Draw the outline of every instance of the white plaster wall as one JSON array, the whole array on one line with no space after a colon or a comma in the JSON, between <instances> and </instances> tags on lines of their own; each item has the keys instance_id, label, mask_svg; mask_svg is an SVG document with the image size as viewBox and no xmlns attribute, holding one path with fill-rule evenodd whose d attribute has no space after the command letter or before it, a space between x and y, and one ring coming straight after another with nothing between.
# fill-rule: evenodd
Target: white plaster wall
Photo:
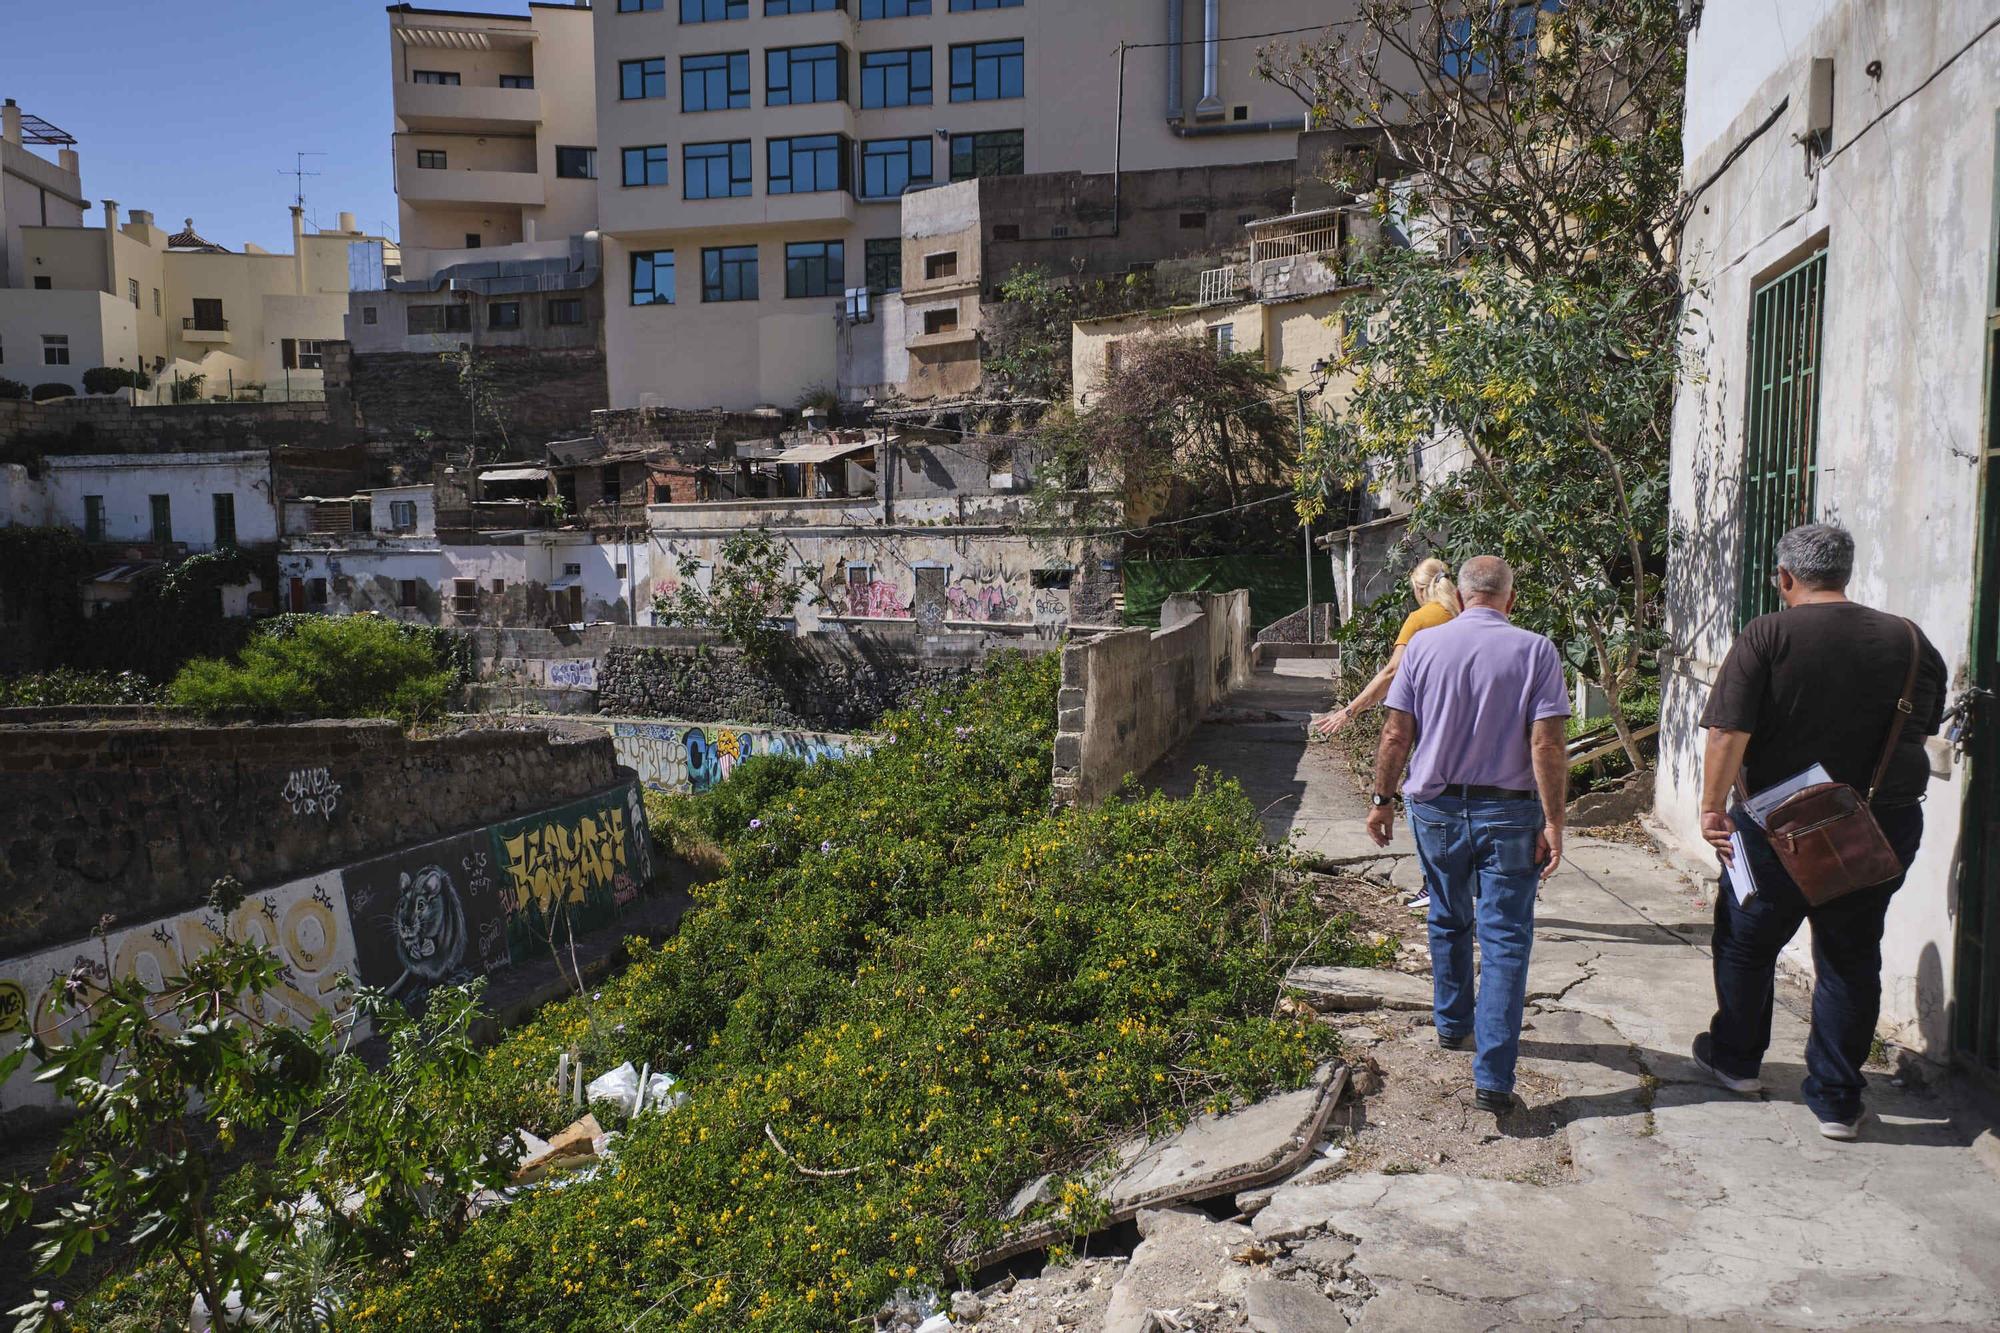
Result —
<instances>
[{"instance_id":1,"label":"white plaster wall","mask_svg":"<svg viewBox=\"0 0 2000 1333\"><path fill-rule=\"evenodd\" d=\"M54 522L48 492L43 478L31 476L24 464L0 464L0 526L44 526Z\"/></svg>"},{"instance_id":2,"label":"white plaster wall","mask_svg":"<svg viewBox=\"0 0 2000 1333\"><path fill-rule=\"evenodd\" d=\"M1838 147L1939 68L1991 18L1990 6L1790 0L1775 7L1786 40L1762 55L1746 48L1756 25L1739 11L1772 6L1708 5L1690 57L1690 126L1726 126L1688 160L1686 180L1701 182L1787 92L1797 98L1809 56L1836 59L1835 156L1814 179L1782 122L1749 148L1696 206L1686 239L1684 268L1695 287L1693 369L1675 401L1672 484L1674 526L1658 813L1685 849L1699 855L1700 711L1734 628L1750 293L1824 240L1828 256L1819 418L1819 517L1847 525L1857 537L1856 599L1915 618L1942 652L1955 683L1963 681L1969 649L1978 492L1975 461L1983 443L1984 327L1994 266L1994 174L2000 33L1989 36L1847 148ZM1884 948L1884 1025L1899 1041L1941 1052L1954 942L1952 874L1964 788L1957 776L1930 786L1925 844L1891 910ZM1751 91L1743 91L1756 58L1768 59L1773 72ZM1880 81L1862 72L1871 60L1883 61Z\"/></svg>"},{"instance_id":3,"label":"white plaster wall","mask_svg":"<svg viewBox=\"0 0 2000 1333\"><path fill-rule=\"evenodd\" d=\"M391 504L407 502L416 504L416 520L414 529L395 535L417 538L434 538L436 534L435 517L435 489L429 485L379 488L370 493L371 527L376 534L395 534Z\"/></svg>"},{"instance_id":4,"label":"white plaster wall","mask_svg":"<svg viewBox=\"0 0 2000 1333\"><path fill-rule=\"evenodd\" d=\"M259 450L221 453L137 455L82 455L50 458L47 484L53 521L82 532L85 519L84 495L103 495L106 541L151 542L152 536L150 496L163 493L170 498L173 539L194 551L211 550L215 544L213 496L219 493L233 494L237 544L245 547L276 542L279 530L268 454Z\"/></svg>"}]
</instances>

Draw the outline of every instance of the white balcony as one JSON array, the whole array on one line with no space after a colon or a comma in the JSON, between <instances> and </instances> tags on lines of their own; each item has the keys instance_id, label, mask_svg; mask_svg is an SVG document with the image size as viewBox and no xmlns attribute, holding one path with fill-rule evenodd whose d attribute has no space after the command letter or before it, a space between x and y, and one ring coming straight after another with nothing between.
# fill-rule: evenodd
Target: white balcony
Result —
<instances>
[{"instance_id":1,"label":"white balcony","mask_svg":"<svg viewBox=\"0 0 2000 1333\"><path fill-rule=\"evenodd\" d=\"M415 205L430 203L457 204L541 205L545 203L544 180L537 171L464 170L460 169L422 169L399 161L397 168L397 193L403 201Z\"/></svg>"},{"instance_id":2,"label":"white balcony","mask_svg":"<svg viewBox=\"0 0 2000 1333\"><path fill-rule=\"evenodd\" d=\"M541 94L534 89L401 83L396 86L395 114L411 131L464 131L529 132L541 121Z\"/></svg>"},{"instance_id":3,"label":"white balcony","mask_svg":"<svg viewBox=\"0 0 2000 1333\"><path fill-rule=\"evenodd\" d=\"M1205 271L1200 275L1199 304L1203 306L1231 303L1241 300L1248 286L1246 267L1241 265L1230 265Z\"/></svg>"}]
</instances>

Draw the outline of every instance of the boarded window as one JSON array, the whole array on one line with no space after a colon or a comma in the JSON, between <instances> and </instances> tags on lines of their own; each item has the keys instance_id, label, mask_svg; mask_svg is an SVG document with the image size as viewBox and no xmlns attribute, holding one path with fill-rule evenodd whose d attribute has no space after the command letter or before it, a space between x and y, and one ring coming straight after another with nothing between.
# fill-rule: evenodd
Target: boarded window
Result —
<instances>
[{"instance_id":1,"label":"boarded window","mask_svg":"<svg viewBox=\"0 0 2000 1333\"><path fill-rule=\"evenodd\" d=\"M925 276L927 280L937 280L956 276L958 267L958 257L955 251L925 255Z\"/></svg>"},{"instance_id":2,"label":"boarded window","mask_svg":"<svg viewBox=\"0 0 2000 1333\"><path fill-rule=\"evenodd\" d=\"M958 329L958 312L954 306L924 312L924 331L926 335L954 332Z\"/></svg>"},{"instance_id":3,"label":"boarded window","mask_svg":"<svg viewBox=\"0 0 2000 1333\"><path fill-rule=\"evenodd\" d=\"M399 604L405 608L415 608L419 606L419 580L405 579L400 581L399 588Z\"/></svg>"}]
</instances>

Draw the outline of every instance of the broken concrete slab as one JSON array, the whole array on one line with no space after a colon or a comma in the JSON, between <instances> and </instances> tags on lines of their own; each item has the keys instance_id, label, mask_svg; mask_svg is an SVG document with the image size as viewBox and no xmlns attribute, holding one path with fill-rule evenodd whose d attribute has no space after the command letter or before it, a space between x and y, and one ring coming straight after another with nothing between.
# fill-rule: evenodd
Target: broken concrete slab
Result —
<instances>
[{"instance_id":1,"label":"broken concrete slab","mask_svg":"<svg viewBox=\"0 0 2000 1333\"><path fill-rule=\"evenodd\" d=\"M1303 1280L1266 1277L1252 1282L1245 1287L1242 1299L1247 1326L1254 1333L1344 1333L1349 1324L1336 1305L1315 1286Z\"/></svg>"},{"instance_id":2,"label":"broken concrete slab","mask_svg":"<svg viewBox=\"0 0 2000 1333\"><path fill-rule=\"evenodd\" d=\"M1218 1222L1200 1210L1177 1208L1140 1211L1137 1218L1142 1239L1113 1290L1103 1320L1104 1333L1144 1333L1155 1324L1153 1311L1183 1310L1197 1302L1230 1295L1247 1280L1246 1270L1231 1257L1250 1241L1250 1231L1240 1224Z\"/></svg>"},{"instance_id":3,"label":"broken concrete slab","mask_svg":"<svg viewBox=\"0 0 2000 1333\"><path fill-rule=\"evenodd\" d=\"M1363 1011L1381 1008L1429 1012L1433 1007L1433 987L1430 978L1382 969L1350 967L1307 966L1293 968L1285 975L1284 990L1300 995L1312 1006L1323 1011Z\"/></svg>"}]
</instances>

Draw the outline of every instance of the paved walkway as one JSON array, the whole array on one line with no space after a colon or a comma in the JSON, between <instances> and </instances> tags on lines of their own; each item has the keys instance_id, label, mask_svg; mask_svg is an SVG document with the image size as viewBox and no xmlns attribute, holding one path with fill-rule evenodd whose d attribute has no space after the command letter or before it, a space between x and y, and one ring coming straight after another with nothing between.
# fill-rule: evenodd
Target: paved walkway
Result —
<instances>
[{"instance_id":1,"label":"paved walkway","mask_svg":"<svg viewBox=\"0 0 2000 1333\"><path fill-rule=\"evenodd\" d=\"M2000 1328L2000 1154L1935 1093L1873 1081L1863 1142L1826 1142L1798 1094L1805 1029L1796 995L1778 1012L1763 1096L1739 1097L1708 1083L1685 1053L1712 1010L1706 893L1642 849L1572 837L1568 862L1542 892L1531 976L1523 1065L1557 1081L1577 1176L1550 1187L1450 1175L1351 1173L1327 1183L1284 1186L1252 1223L1259 1236L1276 1242L1328 1230L1356 1244L1345 1271L1369 1292L1356 1326L1379 1329L1798 1327L1988 1329ZM1289 715L1279 722L1212 721L1153 774L1157 786L1184 790L1197 763L1241 778L1275 838L1328 858L1373 855L1360 830L1365 807L1335 755L1303 743L1303 710L1324 706L1326 682L1264 674L1231 705ZM1408 879L1414 858L1402 858L1395 878Z\"/></svg>"}]
</instances>

